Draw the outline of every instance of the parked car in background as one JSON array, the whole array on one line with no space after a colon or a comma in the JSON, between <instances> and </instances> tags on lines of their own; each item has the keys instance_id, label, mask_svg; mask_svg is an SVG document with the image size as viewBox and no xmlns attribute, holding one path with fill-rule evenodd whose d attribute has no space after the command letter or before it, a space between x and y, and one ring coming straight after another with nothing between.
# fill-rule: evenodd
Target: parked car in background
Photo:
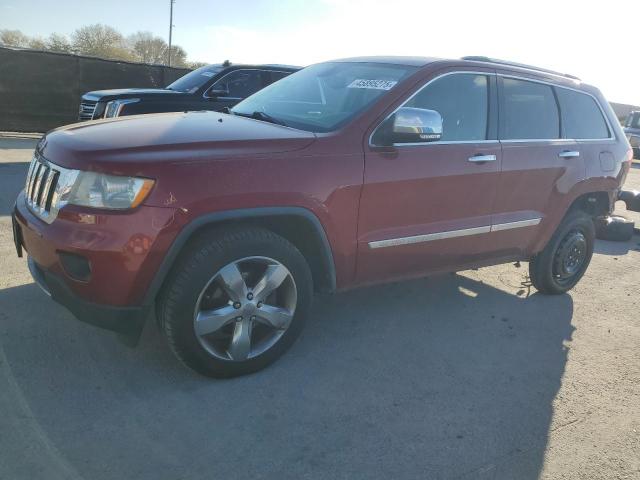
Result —
<instances>
[{"instance_id":1,"label":"parked car in background","mask_svg":"<svg viewBox=\"0 0 640 480\"><path fill-rule=\"evenodd\" d=\"M624 130L631 145L633 149L634 154L634 158L640 159L640 111L632 111L628 116L626 121Z\"/></svg>"},{"instance_id":2,"label":"parked car in background","mask_svg":"<svg viewBox=\"0 0 640 480\"><path fill-rule=\"evenodd\" d=\"M274 361L291 346L303 327L315 291L331 291L527 259L532 283L543 294L562 294L576 285L587 269L594 249L594 220L610 213L631 165L631 149L610 106L599 91L573 77L533 67L479 57L455 60L405 57L366 57L315 64L267 87L232 108L231 113L197 112L132 117L64 127L49 132L39 143L13 213L14 237L19 256L25 248L33 277L50 295L82 320L126 335L136 343L146 319L154 314L174 353L188 366L205 375L224 377L254 372ZM402 322L402 307L411 298L398 298L398 306L385 306L390 322Z\"/></svg>"},{"instance_id":3,"label":"parked car in background","mask_svg":"<svg viewBox=\"0 0 640 480\"><path fill-rule=\"evenodd\" d=\"M219 111L233 106L240 101L268 85L300 69L299 67L280 65L236 65L226 62L222 64L207 65L190 72L164 88L132 88L94 91L86 93L82 96L78 117L80 121L150 113L207 110Z\"/></svg>"}]
</instances>

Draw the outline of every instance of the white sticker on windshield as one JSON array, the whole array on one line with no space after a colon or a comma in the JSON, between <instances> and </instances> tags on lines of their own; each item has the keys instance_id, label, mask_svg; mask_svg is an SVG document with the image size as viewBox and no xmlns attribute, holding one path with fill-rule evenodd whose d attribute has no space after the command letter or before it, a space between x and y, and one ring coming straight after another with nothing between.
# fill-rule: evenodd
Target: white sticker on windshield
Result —
<instances>
[{"instance_id":1,"label":"white sticker on windshield","mask_svg":"<svg viewBox=\"0 0 640 480\"><path fill-rule=\"evenodd\" d=\"M209 72L205 71L206 72L202 72L201 75L207 77L213 77L214 75L214 73L213 72Z\"/></svg>"},{"instance_id":2,"label":"white sticker on windshield","mask_svg":"<svg viewBox=\"0 0 640 480\"><path fill-rule=\"evenodd\" d=\"M356 79L346 88L372 89L385 90L389 90L397 84L397 81L379 80L360 79Z\"/></svg>"}]
</instances>

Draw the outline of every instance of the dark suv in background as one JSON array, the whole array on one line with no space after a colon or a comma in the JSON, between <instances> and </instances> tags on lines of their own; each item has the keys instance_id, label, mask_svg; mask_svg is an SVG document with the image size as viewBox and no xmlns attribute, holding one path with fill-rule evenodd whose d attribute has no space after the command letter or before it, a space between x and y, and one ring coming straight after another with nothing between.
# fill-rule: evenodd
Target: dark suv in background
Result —
<instances>
[{"instance_id":1,"label":"dark suv in background","mask_svg":"<svg viewBox=\"0 0 640 480\"><path fill-rule=\"evenodd\" d=\"M299 67L280 65L236 65L226 62L222 64L208 65L190 72L164 88L154 89L137 88L104 90L88 92L82 96L79 112L79 121L141 114L180 111L214 110L219 111L231 107L248 96L278 80L300 69Z\"/></svg>"},{"instance_id":2,"label":"dark suv in background","mask_svg":"<svg viewBox=\"0 0 640 480\"><path fill-rule=\"evenodd\" d=\"M640 111L632 111L627 118L624 131L633 149L634 154L634 158L640 159Z\"/></svg>"},{"instance_id":3,"label":"dark suv in background","mask_svg":"<svg viewBox=\"0 0 640 480\"><path fill-rule=\"evenodd\" d=\"M449 60L407 57L366 57L322 63L304 69L252 95L231 109L231 113L199 112L129 117L64 127L48 133L38 145L13 215L17 251L27 250L32 276L50 295L82 320L138 339L146 318L155 316L173 351L186 365L208 376L231 376L256 371L277 359L296 339L309 312L313 291L331 291L527 259L532 283L543 294L562 294L576 285L588 267L594 249L594 220L611 212L631 164L631 148L614 113L599 90L566 75L485 58ZM398 298L398 306L387 309L390 322L401 322L405 298Z\"/></svg>"}]
</instances>

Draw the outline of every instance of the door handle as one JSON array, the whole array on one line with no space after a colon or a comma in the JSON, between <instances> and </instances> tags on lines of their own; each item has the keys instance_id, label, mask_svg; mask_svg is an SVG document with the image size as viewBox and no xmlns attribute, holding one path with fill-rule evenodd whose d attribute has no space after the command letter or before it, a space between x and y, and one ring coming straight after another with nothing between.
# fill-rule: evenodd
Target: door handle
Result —
<instances>
[{"instance_id":1,"label":"door handle","mask_svg":"<svg viewBox=\"0 0 640 480\"><path fill-rule=\"evenodd\" d=\"M557 155L561 158L573 158L581 156L579 151L574 151L566 150L561 152Z\"/></svg>"},{"instance_id":2,"label":"door handle","mask_svg":"<svg viewBox=\"0 0 640 480\"><path fill-rule=\"evenodd\" d=\"M497 160L497 156L492 154L493 155L475 155L471 157L468 158L468 161L474 163L482 163L495 161Z\"/></svg>"}]
</instances>

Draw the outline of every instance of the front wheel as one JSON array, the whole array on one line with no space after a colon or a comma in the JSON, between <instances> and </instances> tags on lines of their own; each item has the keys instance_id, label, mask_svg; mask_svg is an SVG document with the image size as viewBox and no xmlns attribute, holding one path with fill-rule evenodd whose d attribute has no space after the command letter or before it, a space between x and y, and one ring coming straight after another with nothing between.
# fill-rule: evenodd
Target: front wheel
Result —
<instances>
[{"instance_id":1,"label":"front wheel","mask_svg":"<svg viewBox=\"0 0 640 480\"><path fill-rule=\"evenodd\" d=\"M595 229L592 217L581 211L575 211L568 214L558 228L545 248L531 259L529 265L529 274L532 283L539 292L546 294L563 294L575 286L583 276L592 258L595 236Z\"/></svg>"},{"instance_id":2,"label":"front wheel","mask_svg":"<svg viewBox=\"0 0 640 480\"><path fill-rule=\"evenodd\" d=\"M313 289L310 270L304 258L297 248L285 239L267 230L251 228L216 232L199 239L183 257L170 277L160 300L159 311L164 332L172 349L178 358L189 367L202 374L215 377L230 377L250 373L261 369L274 361L287 350L298 336L310 307Z\"/></svg>"}]
</instances>

